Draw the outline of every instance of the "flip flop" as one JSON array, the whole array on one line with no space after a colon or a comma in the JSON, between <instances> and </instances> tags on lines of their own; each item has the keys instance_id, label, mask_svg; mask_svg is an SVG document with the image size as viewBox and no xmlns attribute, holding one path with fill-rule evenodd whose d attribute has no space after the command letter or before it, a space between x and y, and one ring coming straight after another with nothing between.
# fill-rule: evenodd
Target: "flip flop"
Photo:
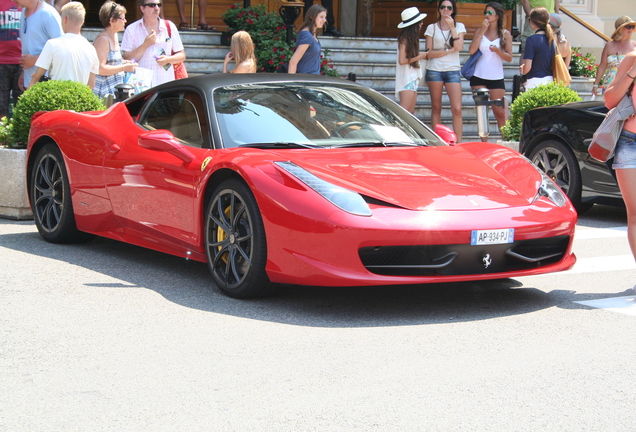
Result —
<instances>
[{"instance_id":1,"label":"flip flop","mask_svg":"<svg viewBox=\"0 0 636 432\"><path fill-rule=\"evenodd\" d=\"M197 25L197 29L199 30L206 31L216 31L216 28L212 27L212 26L206 23L200 23Z\"/></svg>"},{"instance_id":2,"label":"flip flop","mask_svg":"<svg viewBox=\"0 0 636 432\"><path fill-rule=\"evenodd\" d=\"M179 25L178 30L190 30L190 25L186 22L181 22Z\"/></svg>"}]
</instances>

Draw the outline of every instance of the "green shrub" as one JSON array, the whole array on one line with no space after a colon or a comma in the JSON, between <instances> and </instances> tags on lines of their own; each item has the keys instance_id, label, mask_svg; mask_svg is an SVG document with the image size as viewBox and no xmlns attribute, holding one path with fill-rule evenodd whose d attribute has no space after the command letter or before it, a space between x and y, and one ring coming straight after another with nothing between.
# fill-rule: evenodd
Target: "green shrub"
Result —
<instances>
[{"instance_id":1,"label":"green shrub","mask_svg":"<svg viewBox=\"0 0 636 432\"><path fill-rule=\"evenodd\" d=\"M501 130L503 138L508 141L519 141L524 114L529 110L540 107L559 105L565 103L581 101L581 99L576 91L562 85L553 82L548 84L539 86L520 94L510 106L510 116L508 120Z\"/></svg>"},{"instance_id":2,"label":"green shrub","mask_svg":"<svg viewBox=\"0 0 636 432\"><path fill-rule=\"evenodd\" d=\"M13 129L11 121L8 117L5 116L0 119L0 146L12 147L12 138L11 140L12 133L12 129Z\"/></svg>"},{"instance_id":3,"label":"green shrub","mask_svg":"<svg viewBox=\"0 0 636 432\"><path fill-rule=\"evenodd\" d=\"M78 112L105 110L105 106L89 87L79 82L50 80L36 84L23 93L18 100L13 112L12 123L12 141L19 146L23 146L27 143L32 115L39 111L70 110Z\"/></svg>"},{"instance_id":4,"label":"green shrub","mask_svg":"<svg viewBox=\"0 0 636 432\"><path fill-rule=\"evenodd\" d=\"M596 62L594 55L588 52L587 54L583 55L580 51L580 47L571 48L572 50L570 69L571 76L592 77L596 77L597 70L599 65Z\"/></svg>"}]
</instances>

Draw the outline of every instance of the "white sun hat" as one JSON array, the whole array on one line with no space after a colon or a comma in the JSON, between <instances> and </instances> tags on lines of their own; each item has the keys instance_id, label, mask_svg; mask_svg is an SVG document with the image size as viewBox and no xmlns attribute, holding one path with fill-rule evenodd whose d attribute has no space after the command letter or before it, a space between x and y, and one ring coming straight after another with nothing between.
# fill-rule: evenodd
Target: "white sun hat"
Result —
<instances>
[{"instance_id":1,"label":"white sun hat","mask_svg":"<svg viewBox=\"0 0 636 432\"><path fill-rule=\"evenodd\" d=\"M396 27L400 28L404 28L414 24L424 19L428 15L424 13L420 13L418 7L411 7L403 10L401 14L402 22Z\"/></svg>"}]
</instances>

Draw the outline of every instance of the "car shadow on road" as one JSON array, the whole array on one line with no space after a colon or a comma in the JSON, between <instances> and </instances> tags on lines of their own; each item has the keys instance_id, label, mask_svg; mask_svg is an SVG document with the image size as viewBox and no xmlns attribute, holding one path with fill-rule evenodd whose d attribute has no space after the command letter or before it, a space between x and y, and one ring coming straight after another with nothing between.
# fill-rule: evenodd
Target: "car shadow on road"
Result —
<instances>
[{"instance_id":1,"label":"car shadow on road","mask_svg":"<svg viewBox=\"0 0 636 432\"><path fill-rule=\"evenodd\" d=\"M257 320L304 326L329 327L363 327L438 324L484 320L529 313L552 307L590 309L573 301L595 299L593 295L578 295L574 292L558 291L547 293L513 279L505 279L475 282L366 287L335 287L281 286L276 295L268 298L248 300L237 300L226 297L211 282L207 264L192 261L108 239L98 237L89 243L69 245L58 245L45 242L33 227L33 231L0 235L0 246L27 254L64 262L113 278L112 282L76 282L88 290L121 289L149 289L161 295L167 300L188 308ZM599 298L611 297L599 294Z\"/></svg>"}]
</instances>

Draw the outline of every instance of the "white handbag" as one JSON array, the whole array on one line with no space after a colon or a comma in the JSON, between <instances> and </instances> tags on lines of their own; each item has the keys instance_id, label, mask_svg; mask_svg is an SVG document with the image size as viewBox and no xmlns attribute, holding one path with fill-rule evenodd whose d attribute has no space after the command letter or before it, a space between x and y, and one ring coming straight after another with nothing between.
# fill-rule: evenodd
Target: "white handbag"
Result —
<instances>
[{"instance_id":1,"label":"white handbag","mask_svg":"<svg viewBox=\"0 0 636 432\"><path fill-rule=\"evenodd\" d=\"M594 159L605 162L613 157L616 145L626 119L635 114L635 108L629 91L621 100L618 105L611 109L601 124L597 129L588 148L588 152Z\"/></svg>"}]
</instances>

